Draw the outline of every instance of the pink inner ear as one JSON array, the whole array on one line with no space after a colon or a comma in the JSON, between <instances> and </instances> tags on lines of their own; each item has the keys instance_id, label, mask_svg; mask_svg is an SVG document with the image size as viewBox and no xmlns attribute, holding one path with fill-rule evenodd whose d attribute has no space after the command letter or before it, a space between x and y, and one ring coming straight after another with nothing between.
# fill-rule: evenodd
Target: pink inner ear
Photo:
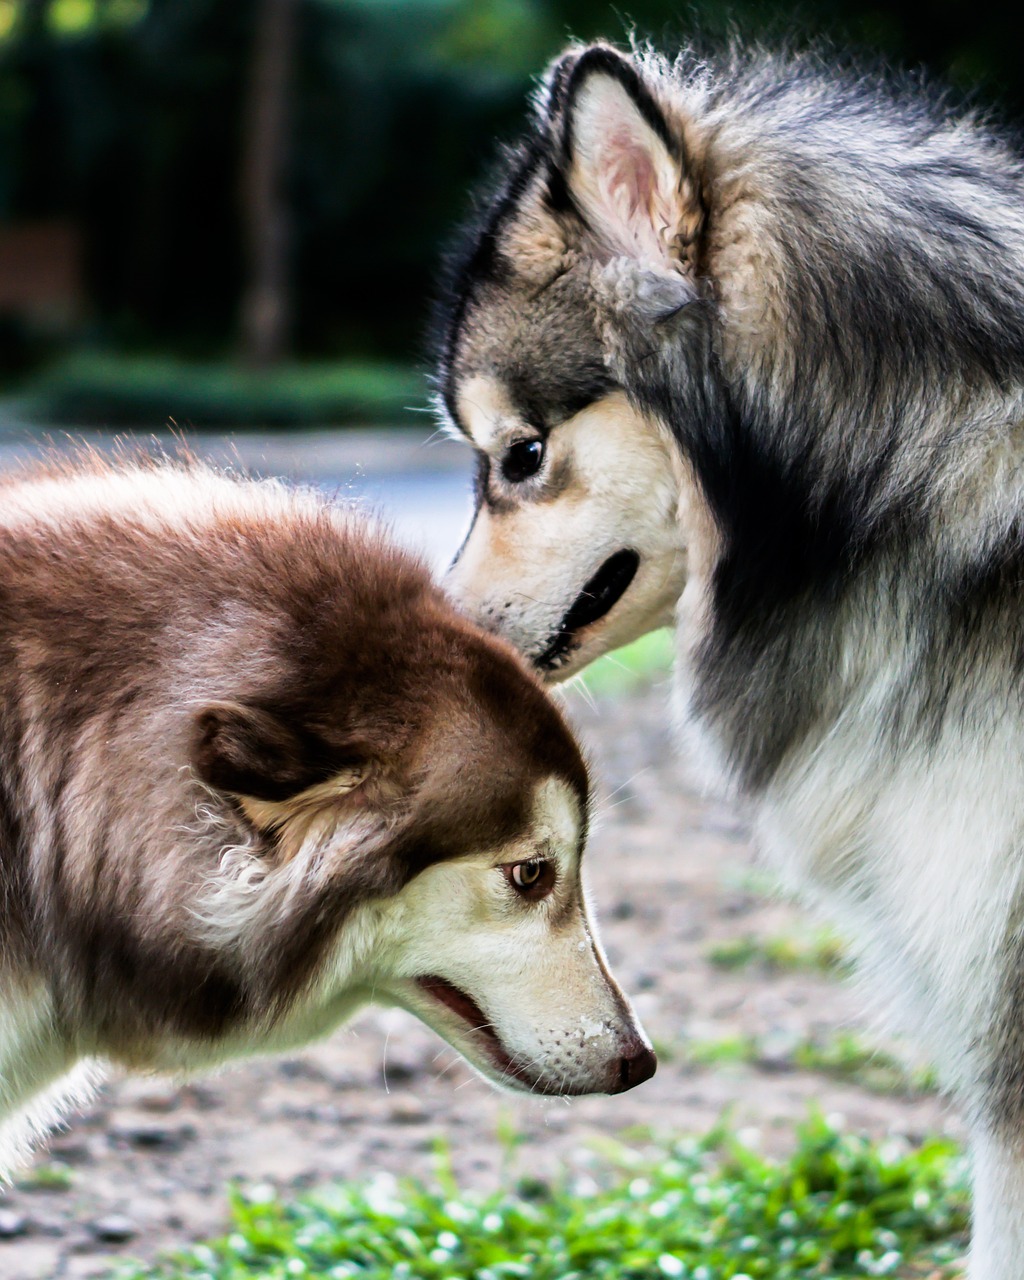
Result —
<instances>
[{"instance_id":1,"label":"pink inner ear","mask_svg":"<svg viewBox=\"0 0 1024 1280\"><path fill-rule=\"evenodd\" d=\"M612 76L597 74L582 86L575 103L571 136L572 152L571 189L605 253L630 255L656 269L676 268L674 238L682 218L681 197L682 176L677 162L656 130L648 123L622 84Z\"/></svg>"},{"instance_id":2,"label":"pink inner ear","mask_svg":"<svg viewBox=\"0 0 1024 1280\"><path fill-rule=\"evenodd\" d=\"M665 253L660 234L666 221L666 211L658 208L659 194L654 162L646 149L629 130L619 130L608 139L606 155L607 166L603 186L610 216L608 230L617 229L616 237L627 251L658 259Z\"/></svg>"},{"instance_id":3,"label":"pink inner ear","mask_svg":"<svg viewBox=\"0 0 1024 1280\"><path fill-rule=\"evenodd\" d=\"M645 212L650 209L655 182L654 168L650 158L644 150L636 145L635 139L625 130L609 139L609 149L612 159L608 180L609 194L614 204L619 204L622 194L626 197L623 211L630 219L640 211Z\"/></svg>"}]
</instances>

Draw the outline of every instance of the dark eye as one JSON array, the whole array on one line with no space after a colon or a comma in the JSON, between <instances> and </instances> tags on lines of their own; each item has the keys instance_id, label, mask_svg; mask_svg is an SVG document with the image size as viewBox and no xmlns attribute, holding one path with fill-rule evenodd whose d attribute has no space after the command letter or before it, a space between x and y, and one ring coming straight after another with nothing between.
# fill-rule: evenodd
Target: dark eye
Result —
<instances>
[{"instance_id":1,"label":"dark eye","mask_svg":"<svg viewBox=\"0 0 1024 1280\"><path fill-rule=\"evenodd\" d=\"M504 478L512 483L518 483L536 474L542 464L544 453L544 442L539 439L516 441L507 450L502 460L501 468Z\"/></svg>"},{"instance_id":2,"label":"dark eye","mask_svg":"<svg viewBox=\"0 0 1024 1280\"><path fill-rule=\"evenodd\" d=\"M534 899L546 896L554 886L555 872L553 864L545 860L533 859L528 861L507 865L503 870L510 884L523 896Z\"/></svg>"}]
</instances>

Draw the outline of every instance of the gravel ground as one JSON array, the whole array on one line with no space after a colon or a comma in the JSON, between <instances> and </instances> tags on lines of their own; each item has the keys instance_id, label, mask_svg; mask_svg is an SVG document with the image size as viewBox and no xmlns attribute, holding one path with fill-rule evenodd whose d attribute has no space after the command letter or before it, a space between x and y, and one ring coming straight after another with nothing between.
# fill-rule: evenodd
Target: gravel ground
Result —
<instances>
[{"instance_id":1,"label":"gravel ground","mask_svg":"<svg viewBox=\"0 0 1024 1280\"><path fill-rule=\"evenodd\" d=\"M609 959L659 1048L660 1067L652 1082L619 1098L535 1101L496 1094L411 1017L394 1011L371 1011L299 1057L250 1063L182 1087L158 1079L115 1080L38 1155L32 1168L0 1201L0 1275L6 1280L62 1280L109 1275L117 1257L145 1257L225 1229L227 1184L234 1180L272 1183L290 1191L333 1179L359 1179L383 1170L430 1178L437 1141L445 1142L463 1185L488 1188L525 1170L536 1177L594 1167L596 1139L619 1136L636 1148L677 1133L704 1132L727 1110L735 1125L757 1128L767 1149L783 1149L810 1105L844 1116L848 1126L878 1136L895 1133L913 1141L933 1131L961 1134L958 1121L935 1096L876 1094L854 1084L794 1068L787 1050L800 1039L858 1029L858 999L836 979L811 973L722 972L708 961L709 946L747 935L770 937L806 926L795 907L765 898L742 822L733 813L697 795L672 751L665 719L667 689L655 684L588 706L570 692L568 705L591 751L606 800L588 854L590 882ZM762 1051L755 1063L697 1067L688 1055L688 1044L734 1036L761 1036Z\"/></svg>"}]
</instances>

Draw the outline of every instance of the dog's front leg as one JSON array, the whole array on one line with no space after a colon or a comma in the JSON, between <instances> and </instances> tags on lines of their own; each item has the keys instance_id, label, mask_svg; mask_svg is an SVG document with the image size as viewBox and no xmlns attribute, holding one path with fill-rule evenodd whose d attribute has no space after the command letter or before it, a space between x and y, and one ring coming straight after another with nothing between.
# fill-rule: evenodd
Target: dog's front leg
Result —
<instances>
[{"instance_id":1,"label":"dog's front leg","mask_svg":"<svg viewBox=\"0 0 1024 1280\"><path fill-rule=\"evenodd\" d=\"M1007 1135L989 1127L975 1131L973 1149L974 1216L968 1280L1020 1280L1024 1275L1024 1136Z\"/></svg>"}]
</instances>

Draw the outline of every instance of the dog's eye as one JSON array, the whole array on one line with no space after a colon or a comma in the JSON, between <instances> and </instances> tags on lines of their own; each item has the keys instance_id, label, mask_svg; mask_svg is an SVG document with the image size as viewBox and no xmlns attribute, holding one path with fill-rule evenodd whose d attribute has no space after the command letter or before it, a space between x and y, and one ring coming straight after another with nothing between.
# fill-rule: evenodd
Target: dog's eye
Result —
<instances>
[{"instance_id":1,"label":"dog's eye","mask_svg":"<svg viewBox=\"0 0 1024 1280\"><path fill-rule=\"evenodd\" d=\"M534 886L541 878L543 870L545 864L539 861L531 861L514 865L511 873L514 884L520 888L529 888Z\"/></svg>"},{"instance_id":2,"label":"dog's eye","mask_svg":"<svg viewBox=\"0 0 1024 1280\"><path fill-rule=\"evenodd\" d=\"M518 440L509 447L502 460L501 468L504 478L512 483L518 483L536 474L542 464L544 453L544 444L542 439Z\"/></svg>"},{"instance_id":3,"label":"dog's eye","mask_svg":"<svg viewBox=\"0 0 1024 1280\"><path fill-rule=\"evenodd\" d=\"M553 864L545 860L533 859L528 861L507 865L503 870L509 882L521 895L534 899L546 896L554 886L555 873Z\"/></svg>"}]
</instances>

